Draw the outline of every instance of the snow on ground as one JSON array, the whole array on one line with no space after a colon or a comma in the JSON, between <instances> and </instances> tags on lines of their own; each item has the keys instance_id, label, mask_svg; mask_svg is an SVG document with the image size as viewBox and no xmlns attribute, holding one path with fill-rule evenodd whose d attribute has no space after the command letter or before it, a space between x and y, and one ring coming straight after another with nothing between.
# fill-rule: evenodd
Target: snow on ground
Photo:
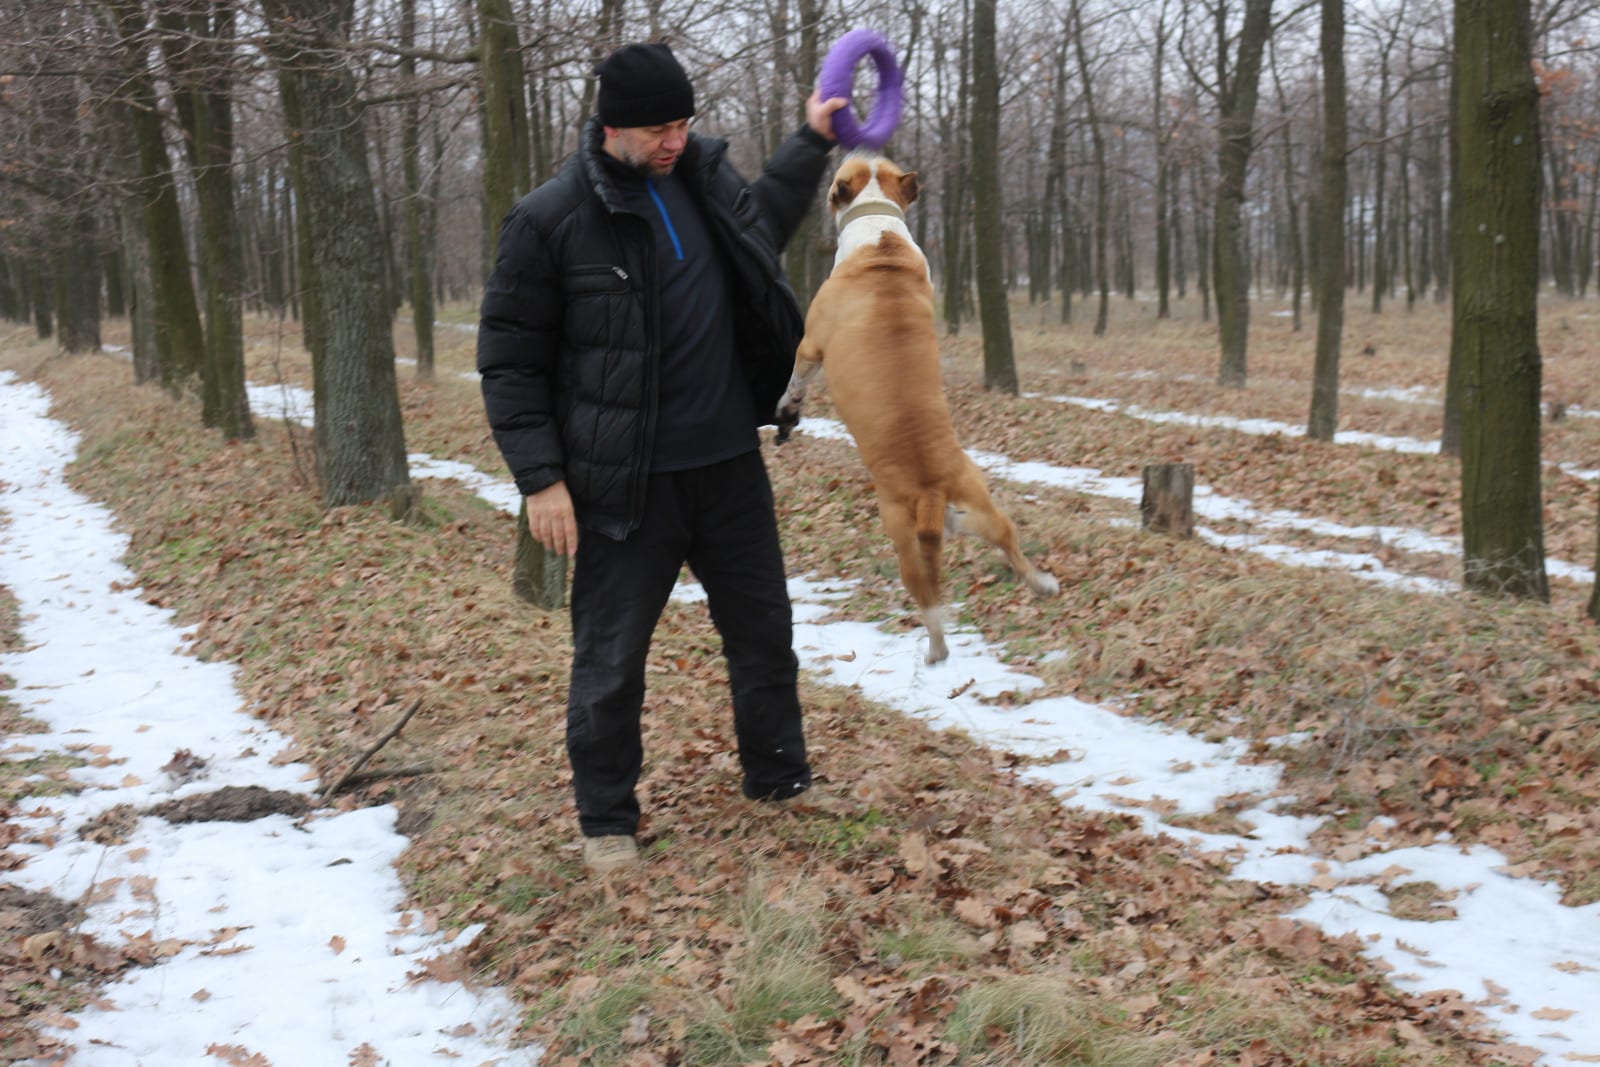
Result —
<instances>
[{"instance_id":1,"label":"snow on ground","mask_svg":"<svg viewBox=\"0 0 1600 1067\"><path fill-rule=\"evenodd\" d=\"M78 1047L73 1066L214 1067L211 1049L238 1050L281 1066L354 1062L363 1049L389 1063L533 1064L535 1050L508 1051L502 1039L517 1018L508 997L414 976L452 947L405 906L394 861L406 845L391 807L317 812L301 822L279 814L248 823L203 822L178 826L144 816L123 844L103 846L77 837L79 827L118 804L139 807L231 786L255 786L309 795L316 782L307 767L286 760L291 741L243 711L231 665L201 662L185 652L171 613L140 601L133 575L119 562L128 545L105 508L69 490L63 476L78 444L72 433L47 417L49 397L36 386L0 372L0 581L19 602L23 648L0 659L17 686L5 694L50 731L0 740L0 758L15 761L68 752L91 761L73 774L83 792L19 800L20 827L50 843L12 846L27 862L4 877L28 889L90 904L82 930L109 944L144 935L175 953L157 967L132 970L107 990L108 1005L74 1013L75 1029L61 1035Z\"/></svg>"},{"instance_id":2,"label":"snow on ground","mask_svg":"<svg viewBox=\"0 0 1600 1067\"><path fill-rule=\"evenodd\" d=\"M1018 706L982 702L998 693L1034 691L1041 683L1003 663L1003 650L964 630L950 633L951 659L929 668L923 632L889 633L870 623L826 620L849 585L793 580L797 653L814 675L999 749L1055 761L1029 769L1070 805L1136 816L1148 828L1232 857L1239 877L1309 888L1311 900L1294 914L1333 934L1356 933L1404 989L1456 989L1515 1041L1542 1051L1547 1062L1600 1058L1600 905L1564 908L1554 885L1506 874L1504 857L1485 847L1461 848L1442 838L1430 846L1385 851L1382 819L1369 826L1370 853L1345 862L1311 852L1312 821L1277 811L1278 768L1244 761L1243 745L1215 744L1069 697L1046 698ZM97 929L213 940L109 988L119 1010L79 1012L80 1042L91 1034L116 1046L89 1047L76 1064L198 1064L195 1054L151 1053L144 1060L127 1051L151 1029L197 1041L248 1045L280 1063L338 1062L365 1041L400 1063L424 1062L443 1045L474 1062L520 1062L489 1040L509 1011L498 995L404 979L419 959L445 949L433 936L407 929L391 861L402 845L386 808L341 815L320 813L300 829L283 818L188 833L143 819L136 840L108 851L65 839L33 856L24 871L32 884L71 898L94 880L126 879L116 903L95 907ZM75 497L59 483L72 438L43 418L44 397L3 378L0 508L11 517L0 538L0 578L23 602L27 651L0 661L19 681L18 697L58 732L14 738L10 744L107 746L105 757L128 762L86 771L103 791L40 801L35 824L70 827L126 789L130 803L250 779L304 791L299 768L273 765L285 742L242 714L218 715L217 707L238 705L225 672L180 655L174 632L125 653L108 635L126 629L148 643L166 619L131 593L110 593L131 580L114 561L123 549L103 509ZM1136 502L1142 487L1092 472L976 455L994 475ZM1423 923L1393 916L1382 888L1429 880L1452 897L1455 919ZM1238 793L1259 798L1240 818L1253 829L1244 836L1174 829L1153 813L1159 808L1202 815ZM466 464L414 455L415 476L456 478L508 513L517 509L516 492ZM1201 514L1326 533L1335 525L1196 492ZM180 787L162 779L174 746L206 751L215 762L210 782ZM253 388L251 402L270 415L309 420L310 398L299 389ZM1255 543L1298 564L1360 567L1356 553L1314 555ZM77 685L119 670L122 683L78 703ZM285 1040L323 1042L320 1053L267 1046L267 1034L285 1031ZM837 423L807 418L800 431L819 437L849 437ZM1341 533L1434 545L1418 530ZM313 992L315 1004L267 1016L300 990ZM141 899L141 874L155 879L156 903ZM188 696L185 676L207 679L203 696ZM1367 569L1382 581L1412 581L1407 576ZM172 1025L141 1025L155 1011ZM677 596L696 600L698 588L685 584ZM154 705L124 694L157 693ZM356 861L329 868L329 855ZM268 939L283 951L268 959Z\"/></svg>"},{"instance_id":3,"label":"snow on ground","mask_svg":"<svg viewBox=\"0 0 1600 1067\"><path fill-rule=\"evenodd\" d=\"M1263 419L1253 419L1170 411L1158 411L1114 399L1067 396L1049 396L1042 399L1107 413L1118 413L1151 423L1206 428L1222 428L1259 436L1279 435L1301 437L1306 435L1307 425ZM1363 445L1381 450L1413 454L1439 454L1439 442L1354 431L1342 430L1335 433L1335 443ZM1600 481L1600 469L1583 468L1571 462L1552 465L1574 477L1588 481ZM1590 417L1592 413L1580 408L1572 408L1567 413L1578 417ZM1029 393L1028 397L1041 398L1041 394Z\"/></svg>"}]
</instances>

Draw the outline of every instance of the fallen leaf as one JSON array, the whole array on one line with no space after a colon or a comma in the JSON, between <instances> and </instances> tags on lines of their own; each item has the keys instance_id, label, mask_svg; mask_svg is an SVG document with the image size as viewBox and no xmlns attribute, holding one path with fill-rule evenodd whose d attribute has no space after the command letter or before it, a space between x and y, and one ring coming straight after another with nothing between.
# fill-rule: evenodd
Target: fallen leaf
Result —
<instances>
[{"instance_id":1,"label":"fallen leaf","mask_svg":"<svg viewBox=\"0 0 1600 1067\"><path fill-rule=\"evenodd\" d=\"M1022 948L1029 948L1036 947L1048 941L1048 934L1042 925L1033 921L1025 921L1011 925L1007 930L1007 936L1012 943Z\"/></svg>"},{"instance_id":2,"label":"fallen leaf","mask_svg":"<svg viewBox=\"0 0 1600 1067\"><path fill-rule=\"evenodd\" d=\"M1532 1017L1542 1020L1551 1021L1563 1021L1575 1014L1575 1010L1565 1009L1542 1008L1531 1012Z\"/></svg>"}]
</instances>

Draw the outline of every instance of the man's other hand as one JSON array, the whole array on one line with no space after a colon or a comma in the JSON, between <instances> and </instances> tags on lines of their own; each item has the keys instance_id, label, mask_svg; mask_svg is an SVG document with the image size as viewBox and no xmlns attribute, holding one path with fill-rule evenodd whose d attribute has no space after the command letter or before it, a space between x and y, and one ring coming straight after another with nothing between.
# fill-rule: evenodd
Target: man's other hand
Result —
<instances>
[{"instance_id":1,"label":"man's other hand","mask_svg":"<svg viewBox=\"0 0 1600 1067\"><path fill-rule=\"evenodd\" d=\"M564 556L572 556L576 551L578 534L572 501L564 481L558 481L540 491L525 498L529 529L533 537L548 550Z\"/></svg>"}]
</instances>

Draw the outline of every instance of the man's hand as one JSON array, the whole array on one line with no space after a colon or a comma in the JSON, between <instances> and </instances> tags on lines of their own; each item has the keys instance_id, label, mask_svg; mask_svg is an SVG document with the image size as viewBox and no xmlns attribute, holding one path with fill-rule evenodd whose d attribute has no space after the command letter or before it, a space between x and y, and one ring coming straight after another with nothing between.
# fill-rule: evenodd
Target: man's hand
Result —
<instances>
[{"instance_id":1,"label":"man's hand","mask_svg":"<svg viewBox=\"0 0 1600 1067\"><path fill-rule=\"evenodd\" d=\"M576 551L578 534L572 501L564 481L559 481L525 498L529 530L533 537L548 550L564 556L572 556Z\"/></svg>"},{"instance_id":2,"label":"man's hand","mask_svg":"<svg viewBox=\"0 0 1600 1067\"><path fill-rule=\"evenodd\" d=\"M830 142L836 142L837 138L833 129L832 115L849 103L846 99L838 97L831 98L825 101L821 99L820 90L815 90L806 103L807 123L813 130Z\"/></svg>"}]
</instances>

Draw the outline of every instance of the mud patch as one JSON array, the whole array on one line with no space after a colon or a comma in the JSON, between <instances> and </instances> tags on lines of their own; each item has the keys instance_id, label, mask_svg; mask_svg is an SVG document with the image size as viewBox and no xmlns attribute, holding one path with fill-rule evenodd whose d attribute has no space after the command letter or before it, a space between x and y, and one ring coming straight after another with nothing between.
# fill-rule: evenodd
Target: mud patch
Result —
<instances>
[{"instance_id":1,"label":"mud patch","mask_svg":"<svg viewBox=\"0 0 1600 1067\"><path fill-rule=\"evenodd\" d=\"M313 801L307 796L291 792L270 790L260 786L228 786L210 793L200 794L155 805L147 809L147 814L157 816L173 824L204 822L247 822L277 814L301 817L312 811Z\"/></svg>"},{"instance_id":2,"label":"mud patch","mask_svg":"<svg viewBox=\"0 0 1600 1067\"><path fill-rule=\"evenodd\" d=\"M21 938L74 927L82 921L85 915L84 910L80 905L11 885L0 885L0 936L6 939Z\"/></svg>"},{"instance_id":3,"label":"mud patch","mask_svg":"<svg viewBox=\"0 0 1600 1067\"><path fill-rule=\"evenodd\" d=\"M79 838L105 846L124 844L136 828L140 813L130 804L119 804L105 811L82 825L77 831Z\"/></svg>"}]
</instances>

